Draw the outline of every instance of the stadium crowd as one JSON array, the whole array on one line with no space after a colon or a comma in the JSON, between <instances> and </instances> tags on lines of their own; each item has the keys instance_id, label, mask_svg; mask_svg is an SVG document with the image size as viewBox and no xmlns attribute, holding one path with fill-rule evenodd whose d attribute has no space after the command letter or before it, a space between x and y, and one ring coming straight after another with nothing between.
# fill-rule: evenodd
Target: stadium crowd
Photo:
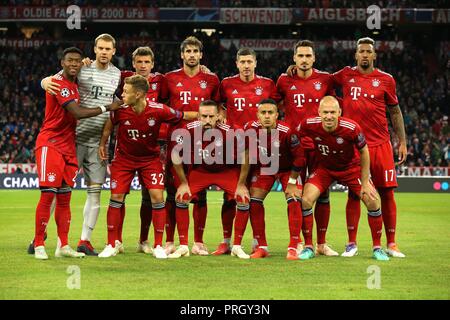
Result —
<instances>
[{"instance_id":1,"label":"stadium crowd","mask_svg":"<svg viewBox=\"0 0 450 320\"><path fill-rule=\"evenodd\" d=\"M408 142L408 157L405 166L450 166L450 131L448 121L448 86L448 53L442 50L433 54L424 51L421 47L406 41L404 50L378 52L376 66L392 74L396 79L399 100L403 113ZM77 43L56 42L36 48L29 48L25 50L2 50L0 56L0 96L0 163L35 163L34 150L35 140L44 116L45 102L44 93L40 86L40 79L60 69L58 60L66 46L75 44L92 58L92 43L83 40ZM176 27L166 32L150 31L144 30L133 36L121 37L131 39L140 37L158 39L159 41L150 43L156 54L154 71L164 73L180 67L178 40L185 36ZM225 49L220 44L220 39L225 36L214 33L210 36L200 32L196 34L204 43L204 55L202 63L218 74L220 79L237 73L235 62L236 47ZM277 80L278 76L292 63L292 51L266 51L259 53L257 70L258 74ZM354 65L353 52L339 48L327 47L317 51L317 59L315 67L320 70L334 72L347 65ZM119 40L117 52L113 62L121 69L131 69L131 52L135 49ZM314 40L319 40L311 34L304 34ZM393 136L394 151L398 140Z\"/></svg>"}]
</instances>

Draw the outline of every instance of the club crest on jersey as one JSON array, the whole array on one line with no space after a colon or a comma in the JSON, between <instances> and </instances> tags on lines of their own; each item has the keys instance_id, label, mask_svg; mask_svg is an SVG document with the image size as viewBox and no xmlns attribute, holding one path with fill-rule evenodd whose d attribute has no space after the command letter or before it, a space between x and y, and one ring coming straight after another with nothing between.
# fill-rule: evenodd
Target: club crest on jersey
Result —
<instances>
[{"instance_id":1,"label":"club crest on jersey","mask_svg":"<svg viewBox=\"0 0 450 320\"><path fill-rule=\"evenodd\" d=\"M70 93L69 89L67 88L63 88L60 93L61 96L65 98L69 97Z\"/></svg>"},{"instance_id":2,"label":"club crest on jersey","mask_svg":"<svg viewBox=\"0 0 450 320\"><path fill-rule=\"evenodd\" d=\"M149 118L148 121L148 125L150 126L154 126L155 124L156 123L154 118Z\"/></svg>"},{"instance_id":3,"label":"club crest on jersey","mask_svg":"<svg viewBox=\"0 0 450 320\"><path fill-rule=\"evenodd\" d=\"M200 86L202 89L206 89L207 87L207 82L203 80L199 81Z\"/></svg>"},{"instance_id":4,"label":"club crest on jersey","mask_svg":"<svg viewBox=\"0 0 450 320\"><path fill-rule=\"evenodd\" d=\"M344 141L344 139L340 137L338 137L337 136L336 141L338 144L342 144Z\"/></svg>"},{"instance_id":5,"label":"club crest on jersey","mask_svg":"<svg viewBox=\"0 0 450 320\"><path fill-rule=\"evenodd\" d=\"M319 89L320 91L322 87L322 83L320 82L314 82L314 86L315 90L319 91Z\"/></svg>"},{"instance_id":6,"label":"club crest on jersey","mask_svg":"<svg viewBox=\"0 0 450 320\"><path fill-rule=\"evenodd\" d=\"M252 182L256 182L257 180L257 176L253 176L251 180Z\"/></svg>"},{"instance_id":7,"label":"club crest on jersey","mask_svg":"<svg viewBox=\"0 0 450 320\"><path fill-rule=\"evenodd\" d=\"M380 85L380 80L376 79L373 79L372 82L372 86L375 87L379 87Z\"/></svg>"},{"instance_id":8,"label":"club crest on jersey","mask_svg":"<svg viewBox=\"0 0 450 320\"><path fill-rule=\"evenodd\" d=\"M51 172L47 174L47 180L50 182L54 182L56 179L56 174L52 172Z\"/></svg>"},{"instance_id":9,"label":"club crest on jersey","mask_svg":"<svg viewBox=\"0 0 450 320\"><path fill-rule=\"evenodd\" d=\"M262 95L263 91L262 87L256 87L255 90L255 94L259 96Z\"/></svg>"},{"instance_id":10,"label":"club crest on jersey","mask_svg":"<svg viewBox=\"0 0 450 320\"><path fill-rule=\"evenodd\" d=\"M158 89L157 88L157 83L152 83L151 85L151 89L154 90Z\"/></svg>"},{"instance_id":11,"label":"club crest on jersey","mask_svg":"<svg viewBox=\"0 0 450 320\"><path fill-rule=\"evenodd\" d=\"M115 180L111 180L111 189L115 189L117 186L117 181Z\"/></svg>"}]
</instances>

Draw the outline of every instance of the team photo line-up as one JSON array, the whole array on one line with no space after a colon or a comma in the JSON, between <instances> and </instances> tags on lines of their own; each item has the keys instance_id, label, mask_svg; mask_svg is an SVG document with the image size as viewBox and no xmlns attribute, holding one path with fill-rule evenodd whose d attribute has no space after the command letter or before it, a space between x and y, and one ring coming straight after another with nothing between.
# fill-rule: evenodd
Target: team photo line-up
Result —
<instances>
[{"instance_id":1,"label":"team photo line-up","mask_svg":"<svg viewBox=\"0 0 450 320\"><path fill-rule=\"evenodd\" d=\"M133 71L121 71L111 63L116 47L115 38L108 34L101 34L94 41L95 60L83 57L82 51L75 47L65 48L61 61L62 71L41 80L41 86L46 92L45 118L36 142L36 160L41 191L35 218L35 236L27 251L37 259L48 260L45 245L47 225L54 210L58 237L55 257L83 257L87 255L108 258L124 252L122 232L125 215L125 200L136 172L142 187L142 200L140 210L141 228L137 251L152 255L158 259L228 254L243 259L269 257L269 251L265 231L264 201L276 180L280 182L286 197L289 235L286 258L290 260L308 260L318 255L339 256L325 241L330 214L329 186L335 181L349 188L345 214L349 240L341 257L352 257L358 254L357 233L362 201L367 209L373 247L373 259L380 260L405 257L395 241L397 209L393 191L397 186L395 165L388 127L388 113L396 136L399 140L398 164L404 163L407 154L404 124L396 93L396 82L392 76L374 67L376 56L374 40L366 37L358 40L355 55L356 67L348 66L333 74L313 68L316 59L313 41L299 40L294 47L293 64L275 81L255 74L257 63L255 50L240 47L236 56L237 74L221 80L201 63L204 45L194 36L187 37L180 45L181 68L164 74L152 73L155 53L148 47L139 47L132 54ZM213 253L209 252L203 240L207 214L206 191L213 184L224 190L221 217L224 238ZM91 239L100 210L100 194L107 172L109 139L115 133L114 155L111 164L111 195L107 212L107 244L99 254L92 245ZM87 184L87 197L84 205L82 230L76 251L69 246L68 238L71 216L71 190L79 170L83 171ZM253 234L252 253L246 253L240 245L249 219ZM194 243L189 250L189 202L193 205ZM154 244L150 244L148 238L151 222L154 229ZM383 223L386 236L386 249L381 246ZM314 219L317 231L315 248L312 240Z\"/></svg>"}]
</instances>

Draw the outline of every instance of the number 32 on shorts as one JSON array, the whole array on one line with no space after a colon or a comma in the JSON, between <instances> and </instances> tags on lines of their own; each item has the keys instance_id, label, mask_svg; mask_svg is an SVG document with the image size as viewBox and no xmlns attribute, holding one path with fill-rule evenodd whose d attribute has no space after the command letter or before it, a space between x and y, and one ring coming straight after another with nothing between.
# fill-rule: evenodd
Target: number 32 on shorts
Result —
<instances>
[{"instance_id":1,"label":"number 32 on shorts","mask_svg":"<svg viewBox=\"0 0 450 320\"><path fill-rule=\"evenodd\" d=\"M164 185L164 175L163 173L155 174L157 173L153 173L151 174L152 182L150 182L154 185L158 184L158 179L159 181L159 185Z\"/></svg>"}]
</instances>

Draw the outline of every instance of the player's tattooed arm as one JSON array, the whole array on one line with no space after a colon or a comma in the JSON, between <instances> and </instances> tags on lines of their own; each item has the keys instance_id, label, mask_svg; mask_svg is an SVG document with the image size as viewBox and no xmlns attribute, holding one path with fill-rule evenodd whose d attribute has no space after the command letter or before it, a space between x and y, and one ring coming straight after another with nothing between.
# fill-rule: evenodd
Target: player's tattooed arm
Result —
<instances>
[{"instance_id":1,"label":"player's tattooed arm","mask_svg":"<svg viewBox=\"0 0 450 320\"><path fill-rule=\"evenodd\" d=\"M61 90L60 85L61 84L52 81L52 77L54 76L48 76L41 80L41 86L44 90L50 94L55 95Z\"/></svg>"},{"instance_id":2,"label":"player's tattooed arm","mask_svg":"<svg viewBox=\"0 0 450 320\"><path fill-rule=\"evenodd\" d=\"M235 195L235 199L240 203L248 203L250 200L250 195L246 184L247 179L250 169L249 152L250 151L246 150L240 155L241 157L241 167L240 174L236 189Z\"/></svg>"},{"instance_id":3,"label":"player's tattooed arm","mask_svg":"<svg viewBox=\"0 0 450 320\"><path fill-rule=\"evenodd\" d=\"M364 195L369 197L372 200L377 200L378 196L377 192L370 180L370 157L368 147L366 144L363 148L359 149L360 156L361 176L361 199Z\"/></svg>"},{"instance_id":4,"label":"player's tattooed arm","mask_svg":"<svg viewBox=\"0 0 450 320\"><path fill-rule=\"evenodd\" d=\"M190 121L198 119L198 112L192 111L185 111L187 112L183 112L183 119L187 121Z\"/></svg>"},{"instance_id":5,"label":"player's tattooed arm","mask_svg":"<svg viewBox=\"0 0 450 320\"><path fill-rule=\"evenodd\" d=\"M401 109L400 109L399 105L389 108L390 116L393 128L399 140L398 160L397 164L399 165L406 161L407 154L406 137L404 122Z\"/></svg>"},{"instance_id":6,"label":"player's tattooed arm","mask_svg":"<svg viewBox=\"0 0 450 320\"><path fill-rule=\"evenodd\" d=\"M123 104L123 100L117 100L110 104L110 105L93 108L85 108L80 106L74 101L69 102L65 107L67 111L71 114L77 119L89 118L90 117L96 116L105 112L118 110Z\"/></svg>"}]
</instances>

